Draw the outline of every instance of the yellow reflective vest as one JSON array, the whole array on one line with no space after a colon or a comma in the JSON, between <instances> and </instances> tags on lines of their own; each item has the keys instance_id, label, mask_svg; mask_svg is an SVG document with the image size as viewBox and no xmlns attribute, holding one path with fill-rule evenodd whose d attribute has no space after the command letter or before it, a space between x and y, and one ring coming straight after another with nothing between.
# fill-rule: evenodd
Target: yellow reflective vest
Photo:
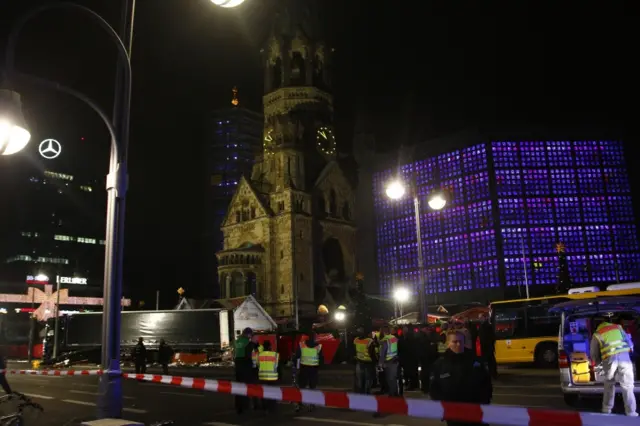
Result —
<instances>
[{"instance_id":1,"label":"yellow reflective vest","mask_svg":"<svg viewBox=\"0 0 640 426\"><path fill-rule=\"evenodd\" d=\"M385 361L389 361L392 360L398 356L398 340L395 336L391 335L387 335L383 337L382 342L387 342L387 349L386 354Z\"/></svg>"},{"instance_id":2,"label":"yellow reflective vest","mask_svg":"<svg viewBox=\"0 0 640 426\"><path fill-rule=\"evenodd\" d=\"M312 366L314 367L319 366L320 361L319 358L322 345L318 344L318 345L312 348L307 346L305 342L301 342L300 345L301 355L300 364L306 366Z\"/></svg>"},{"instance_id":3,"label":"yellow reflective vest","mask_svg":"<svg viewBox=\"0 0 640 426\"><path fill-rule=\"evenodd\" d=\"M371 356L369 354L369 347L373 342L373 338L357 338L353 340L356 351L356 357L358 361L365 362L372 362Z\"/></svg>"},{"instance_id":4,"label":"yellow reflective vest","mask_svg":"<svg viewBox=\"0 0 640 426\"><path fill-rule=\"evenodd\" d=\"M274 381L278 380L278 371L279 353L272 351L261 351L258 357L258 363L259 369L258 376L259 380L264 381Z\"/></svg>"},{"instance_id":5,"label":"yellow reflective vest","mask_svg":"<svg viewBox=\"0 0 640 426\"><path fill-rule=\"evenodd\" d=\"M621 326L605 322L599 325L596 330L596 337L600 345L600 355L603 360L620 353L629 352L631 349L626 340L626 333Z\"/></svg>"}]
</instances>

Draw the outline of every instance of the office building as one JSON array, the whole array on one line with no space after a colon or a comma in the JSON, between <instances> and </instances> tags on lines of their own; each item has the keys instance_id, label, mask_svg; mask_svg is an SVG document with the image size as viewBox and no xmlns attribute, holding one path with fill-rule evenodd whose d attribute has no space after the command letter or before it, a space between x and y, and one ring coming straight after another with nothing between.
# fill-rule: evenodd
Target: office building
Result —
<instances>
[{"instance_id":1,"label":"office building","mask_svg":"<svg viewBox=\"0 0 640 426\"><path fill-rule=\"evenodd\" d=\"M640 257L637 232L622 143L609 141L505 141L479 144L448 153L407 163L396 168L373 173L374 208L376 219L378 277L381 293L388 295L399 285L417 288L419 273L414 203L409 191L403 200L395 201L386 198L385 186L398 176L408 185L414 185L422 202L420 216L424 272L429 303L460 303L523 296L528 286L531 296L553 293L558 280L559 262L558 250L565 252L571 281L579 287L640 280ZM449 200L442 211L432 211L426 202L427 195L442 189Z\"/></svg>"},{"instance_id":2,"label":"office building","mask_svg":"<svg viewBox=\"0 0 640 426\"><path fill-rule=\"evenodd\" d=\"M51 277L59 276L84 278L87 285L102 286L104 264L105 200L104 186L95 179L46 169L24 167L13 178L11 190L4 191L9 208L3 215L0 251L0 281L24 283L27 276L45 275Z\"/></svg>"},{"instance_id":3,"label":"office building","mask_svg":"<svg viewBox=\"0 0 640 426\"><path fill-rule=\"evenodd\" d=\"M207 117L206 126L207 139L205 146L206 174L207 184L205 206L205 247L204 278L207 288L217 288L218 275L217 270L216 253L223 248L223 236L220 228L238 183L243 175L250 174L256 156L262 149L262 130L264 126L263 115L240 106L237 89L233 88L232 107L214 111ZM218 297L219 293L213 295Z\"/></svg>"}]
</instances>

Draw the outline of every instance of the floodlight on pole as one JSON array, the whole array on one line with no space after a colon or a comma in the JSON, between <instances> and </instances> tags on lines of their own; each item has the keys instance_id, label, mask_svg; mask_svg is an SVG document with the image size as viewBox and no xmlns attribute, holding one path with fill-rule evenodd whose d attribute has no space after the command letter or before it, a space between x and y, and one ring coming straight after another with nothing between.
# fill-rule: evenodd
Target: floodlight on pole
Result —
<instances>
[{"instance_id":1,"label":"floodlight on pole","mask_svg":"<svg viewBox=\"0 0 640 426\"><path fill-rule=\"evenodd\" d=\"M404 303L408 301L410 297L410 292L405 288L399 288L395 290L394 294L394 298L397 302L402 303Z\"/></svg>"},{"instance_id":2,"label":"floodlight on pole","mask_svg":"<svg viewBox=\"0 0 640 426\"><path fill-rule=\"evenodd\" d=\"M441 193L438 192L436 193L431 194L428 200L428 204L431 209L436 210L436 211L441 210L446 206L447 202L446 197Z\"/></svg>"},{"instance_id":3,"label":"floodlight on pole","mask_svg":"<svg viewBox=\"0 0 640 426\"><path fill-rule=\"evenodd\" d=\"M238 6L242 4L245 0L210 0L216 5L225 8L233 8Z\"/></svg>"},{"instance_id":4,"label":"floodlight on pole","mask_svg":"<svg viewBox=\"0 0 640 426\"><path fill-rule=\"evenodd\" d=\"M405 187L400 181L392 181L387 187L385 191L387 196L393 200L398 200L402 198L406 192Z\"/></svg>"},{"instance_id":5,"label":"floodlight on pole","mask_svg":"<svg viewBox=\"0 0 640 426\"><path fill-rule=\"evenodd\" d=\"M0 90L0 154L5 155L12 155L22 150L28 143L31 137L30 133L26 128L26 124L22 109L21 97L19 93L9 90Z\"/></svg>"}]
</instances>

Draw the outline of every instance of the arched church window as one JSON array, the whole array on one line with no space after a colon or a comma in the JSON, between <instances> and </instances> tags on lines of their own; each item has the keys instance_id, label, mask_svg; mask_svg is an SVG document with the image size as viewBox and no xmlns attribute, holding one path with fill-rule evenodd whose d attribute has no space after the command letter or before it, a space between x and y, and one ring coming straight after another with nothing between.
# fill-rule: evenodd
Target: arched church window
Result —
<instances>
[{"instance_id":1,"label":"arched church window","mask_svg":"<svg viewBox=\"0 0 640 426\"><path fill-rule=\"evenodd\" d=\"M345 202L342 209L342 215L343 219L347 220L351 220L351 214L350 207L348 202Z\"/></svg>"},{"instance_id":2,"label":"arched church window","mask_svg":"<svg viewBox=\"0 0 640 426\"><path fill-rule=\"evenodd\" d=\"M240 211L236 211L236 221L237 223L241 222L241 213Z\"/></svg>"},{"instance_id":3,"label":"arched church window","mask_svg":"<svg viewBox=\"0 0 640 426\"><path fill-rule=\"evenodd\" d=\"M255 219L256 217L256 207L251 207L251 219Z\"/></svg>"},{"instance_id":4,"label":"arched church window","mask_svg":"<svg viewBox=\"0 0 640 426\"><path fill-rule=\"evenodd\" d=\"M305 60L300 52L293 52L291 60L291 66L290 85L304 85L306 81L306 77Z\"/></svg>"},{"instance_id":5,"label":"arched church window","mask_svg":"<svg viewBox=\"0 0 640 426\"><path fill-rule=\"evenodd\" d=\"M276 63L272 65L272 74L273 78L272 85L273 90L280 88L282 85L282 62L281 58L277 58L275 62Z\"/></svg>"},{"instance_id":6,"label":"arched church window","mask_svg":"<svg viewBox=\"0 0 640 426\"><path fill-rule=\"evenodd\" d=\"M333 217L337 217L337 199L336 192L332 189L330 192L330 215Z\"/></svg>"}]
</instances>

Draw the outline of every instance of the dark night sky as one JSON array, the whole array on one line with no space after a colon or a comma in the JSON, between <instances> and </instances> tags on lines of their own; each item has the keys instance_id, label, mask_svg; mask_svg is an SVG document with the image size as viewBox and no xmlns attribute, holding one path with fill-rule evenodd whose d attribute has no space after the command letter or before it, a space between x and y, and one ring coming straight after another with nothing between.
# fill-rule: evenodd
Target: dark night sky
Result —
<instances>
[{"instance_id":1,"label":"dark night sky","mask_svg":"<svg viewBox=\"0 0 640 426\"><path fill-rule=\"evenodd\" d=\"M632 117L636 118L638 93L635 39L640 39L629 2L565 2L523 1L513 2L472 2L324 0L328 38L335 45L336 114L338 143L343 151L350 151L355 116L361 117L374 130L379 145L384 149L470 127L545 129L539 136L612 137L636 143ZM198 279L200 252L199 232L203 197L199 161L205 112L229 105L231 86L239 86L242 105L259 110L263 89L258 50L268 29L270 12L278 0L249 0L237 10L216 9L208 0L138 0L133 57L134 87L130 165L131 181L128 202L125 278L145 290L160 289L171 295L177 287L194 287ZM21 37L17 64L20 70L63 82L92 96L110 112L116 56L113 48L97 26L76 12L56 11L32 20ZM85 161L103 174L107 172L108 135L98 119L85 106L64 96L21 88L35 140L45 135L76 144L95 144L94 153ZM0 41L3 45L11 22L29 7L45 2L34 0L5 0L0 3ZM120 14L115 0L82 0L116 26ZM637 157L639 149L627 149Z\"/></svg>"}]
</instances>

